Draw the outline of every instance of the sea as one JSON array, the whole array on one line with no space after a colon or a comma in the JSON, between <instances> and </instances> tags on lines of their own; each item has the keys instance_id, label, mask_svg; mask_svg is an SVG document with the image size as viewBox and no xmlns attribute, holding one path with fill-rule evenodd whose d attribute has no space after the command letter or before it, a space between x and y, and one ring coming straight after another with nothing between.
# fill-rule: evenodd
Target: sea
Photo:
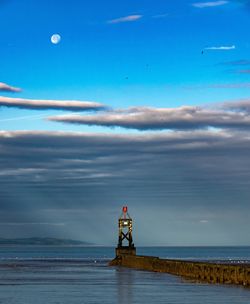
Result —
<instances>
[{"instance_id":1,"label":"sea","mask_svg":"<svg viewBox=\"0 0 250 304\"><path fill-rule=\"evenodd\" d=\"M161 273L142 271L120 267L109 267L108 263L115 255L114 248L106 247L57 246L0 246L0 303L9 304L107 304L119 303L124 304L143 304L148 303L169 304L250 304L250 288L239 286L203 283L184 279L178 276ZM226 261L230 263L250 263L250 247L142 247L137 249L137 254L155 256L163 258L193 260L198 261Z\"/></svg>"}]
</instances>

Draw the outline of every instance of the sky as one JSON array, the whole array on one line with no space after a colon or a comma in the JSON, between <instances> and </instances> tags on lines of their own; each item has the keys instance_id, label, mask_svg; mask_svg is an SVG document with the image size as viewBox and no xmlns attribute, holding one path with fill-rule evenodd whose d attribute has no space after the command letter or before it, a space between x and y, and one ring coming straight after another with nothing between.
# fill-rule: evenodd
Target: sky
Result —
<instances>
[{"instance_id":1,"label":"sky","mask_svg":"<svg viewBox=\"0 0 250 304\"><path fill-rule=\"evenodd\" d=\"M52 237L76 239L100 245L116 245L118 236L117 222L123 205L127 205L134 222L134 241L136 246L170 246L249 245L250 215L250 54L250 1L230 0L179 0L131 0L123 1L83 0L62 1L0 0L0 157L0 237L12 238L25 237Z\"/></svg>"}]
</instances>

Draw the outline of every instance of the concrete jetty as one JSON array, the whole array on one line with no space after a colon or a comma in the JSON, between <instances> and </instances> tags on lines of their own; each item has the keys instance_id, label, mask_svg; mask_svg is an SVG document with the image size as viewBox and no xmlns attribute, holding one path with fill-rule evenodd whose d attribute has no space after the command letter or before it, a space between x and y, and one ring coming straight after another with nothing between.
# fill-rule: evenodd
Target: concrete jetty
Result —
<instances>
[{"instance_id":1,"label":"concrete jetty","mask_svg":"<svg viewBox=\"0 0 250 304\"><path fill-rule=\"evenodd\" d=\"M163 259L156 257L146 256L142 256L131 254L125 254L127 253L119 255L108 264L111 266L120 266L132 268L142 270L166 273L177 275L190 279L200 281L211 283L236 284L246 286L250 286L250 265L242 264L241 265L235 264L220 263L204 262L198 262L179 260L175 260Z\"/></svg>"}]
</instances>

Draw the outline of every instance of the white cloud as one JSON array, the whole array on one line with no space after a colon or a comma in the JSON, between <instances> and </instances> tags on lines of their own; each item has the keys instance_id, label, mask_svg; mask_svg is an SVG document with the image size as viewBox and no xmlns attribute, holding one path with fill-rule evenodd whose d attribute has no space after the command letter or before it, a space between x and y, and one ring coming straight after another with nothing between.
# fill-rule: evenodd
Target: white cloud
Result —
<instances>
[{"instance_id":1,"label":"white cloud","mask_svg":"<svg viewBox=\"0 0 250 304\"><path fill-rule=\"evenodd\" d=\"M212 1L210 2L201 2L193 3L192 6L197 8L201 8L214 7L224 5L230 2L228 1Z\"/></svg>"},{"instance_id":2,"label":"white cloud","mask_svg":"<svg viewBox=\"0 0 250 304\"><path fill-rule=\"evenodd\" d=\"M136 14L138 15L131 15L123 17L122 17L115 19L110 20L106 23L112 24L121 23L127 22L131 22L136 21L142 18L144 16L140 15Z\"/></svg>"},{"instance_id":3,"label":"white cloud","mask_svg":"<svg viewBox=\"0 0 250 304\"><path fill-rule=\"evenodd\" d=\"M96 115L60 115L48 117L48 120L52 121L75 124L104 126L109 127L120 127L129 129L146 130L184 130L208 128L210 127L217 128L250 128L250 112L242 112L225 109L227 108L212 109L195 106L183 106L176 108L159 108L139 107L131 108L124 110L102 112ZM248 105L250 108L250 100L244 100L244 110Z\"/></svg>"},{"instance_id":4,"label":"white cloud","mask_svg":"<svg viewBox=\"0 0 250 304\"><path fill-rule=\"evenodd\" d=\"M5 83L0 82L0 91L13 92L20 92L21 90L20 88L14 87L9 85Z\"/></svg>"},{"instance_id":5,"label":"white cloud","mask_svg":"<svg viewBox=\"0 0 250 304\"><path fill-rule=\"evenodd\" d=\"M65 100L46 100L30 99L12 98L0 96L0 106L13 107L23 108L28 109L51 109L68 110L75 111L94 110L98 110L105 107L101 104L96 102L87 101Z\"/></svg>"},{"instance_id":6,"label":"white cloud","mask_svg":"<svg viewBox=\"0 0 250 304\"><path fill-rule=\"evenodd\" d=\"M231 50L236 49L235 45L230 45L232 46L218 46L206 47L205 50Z\"/></svg>"}]
</instances>

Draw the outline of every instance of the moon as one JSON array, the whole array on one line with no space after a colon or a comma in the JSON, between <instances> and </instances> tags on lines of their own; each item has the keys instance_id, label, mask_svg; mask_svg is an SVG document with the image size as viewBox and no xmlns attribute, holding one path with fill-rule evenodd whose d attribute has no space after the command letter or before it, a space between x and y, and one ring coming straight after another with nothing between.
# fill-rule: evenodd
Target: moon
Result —
<instances>
[{"instance_id":1,"label":"moon","mask_svg":"<svg viewBox=\"0 0 250 304\"><path fill-rule=\"evenodd\" d=\"M61 40L61 36L58 34L53 34L51 37L51 42L54 44L58 44Z\"/></svg>"}]
</instances>

